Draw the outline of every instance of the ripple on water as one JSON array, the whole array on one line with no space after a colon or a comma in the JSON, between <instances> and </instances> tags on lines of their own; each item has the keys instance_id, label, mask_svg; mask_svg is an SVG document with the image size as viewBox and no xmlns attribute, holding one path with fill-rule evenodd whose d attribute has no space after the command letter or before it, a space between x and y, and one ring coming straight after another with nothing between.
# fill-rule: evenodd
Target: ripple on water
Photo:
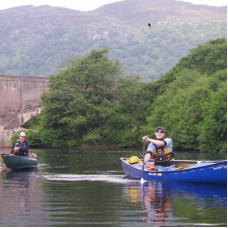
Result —
<instances>
[{"instance_id":1,"label":"ripple on water","mask_svg":"<svg viewBox=\"0 0 228 228\"><path fill-rule=\"evenodd\" d=\"M123 184L121 183L137 182L138 184L139 180L126 179L125 176L126 175L85 175L67 174L54 174L50 175L44 175L43 178L54 181L102 181L112 183L118 183Z\"/></svg>"}]
</instances>

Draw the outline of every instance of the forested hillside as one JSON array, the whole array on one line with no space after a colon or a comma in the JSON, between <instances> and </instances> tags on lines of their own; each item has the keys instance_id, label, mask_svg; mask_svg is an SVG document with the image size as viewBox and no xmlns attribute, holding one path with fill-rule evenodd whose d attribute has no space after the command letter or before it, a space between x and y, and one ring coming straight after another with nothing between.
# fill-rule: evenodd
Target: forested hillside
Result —
<instances>
[{"instance_id":1,"label":"forested hillside","mask_svg":"<svg viewBox=\"0 0 228 228\"><path fill-rule=\"evenodd\" d=\"M174 68L155 83L149 83L149 91L155 90L152 92L156 97L153 101L152 105L148 108L147 124L143 129L144 133L153 131L156 126L161 125L165 127L169 136L174 139L175 147L181 149L199 149L203 151L213 151L218 150L226 151L227 141L227 39L218 39L209 42L203 45L199 45L198 48L193 49L191 54L183 58Z\"/></svg>"},{"instance_id":2,"label":"forested hillside","mask_svg":"<svg viewBox=\"0 0 228 228\"><path fill-rule=\"evenodd\" d=\"M117 61L112 61L107 58L108 49L94 50L89 54L79 58L73 57L67 60L59 73L50 77L50 91L42 95L42 103L45 108L44 112L26 123L24 127L29 128L28 134L31 145L36 146L61 147L88 145L110 145L114 144L120 147L129 147L141 145L141 136L146 135L153 137L156 126L163 126L166 130L166 136L174 139L174 148L182 150L200 150L205 152L218 151L226 151L227 140L227 39L220 38L194 48L188 56L182 58L177 65L155 82L142 83L136 75L122 77L121 62ZM13 141L18 136L14 135Z\"/></svg>"},{"instance_id":3,"label":"forested hillside","mask_svg":"<svg viewBox=\"0 0 228 228\"><path fill-rule=\"evenodd\" d=\"M215 38L227 36L227 7L215 7L199 5L194 5L190 3L172 0L124 0L124 1L108 4L93 11L85 12L56 7L46 6L39 7L27 6L13 8L5 10L0 10L0 38L1 42L0 51L0 74L9 75L36 76L47 76L58 73L61 64L68 56L73 54L77 57L88 54L90 50L108 48L110 53L108 55L111 60L120 59L123 66L123 76L130 74L137 74L141 75L141 81L149 81L159 79L162 75L171 69L182 57L187 55L190 49ZM151 27L147 26L150 22Z\"/></svg>"}]
</instances>

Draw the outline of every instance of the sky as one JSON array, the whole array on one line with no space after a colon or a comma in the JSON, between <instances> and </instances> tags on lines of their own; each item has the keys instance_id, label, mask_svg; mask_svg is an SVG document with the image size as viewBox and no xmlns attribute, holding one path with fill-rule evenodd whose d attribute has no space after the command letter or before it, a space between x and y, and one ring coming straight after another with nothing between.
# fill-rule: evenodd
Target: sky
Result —
<instances>
[{"instance_id":1,"label":"sky","mask_svg":"<svg viewBox=\"0 0 228 228\"><path fill-rule=\"evenodd\" d=\"M33 6L47 5L63 7L82 11L88 11L93 10L105 4L111 3L113 2L122 1L120 0L10 0L4 1L1 0L0 6L0 10L18 6L27 5L35 5ZM201 4L215 6L222 6L227 5L227 0L181 0L186 2L190 2L194 4Z\"/></svg>"}]
</instances>

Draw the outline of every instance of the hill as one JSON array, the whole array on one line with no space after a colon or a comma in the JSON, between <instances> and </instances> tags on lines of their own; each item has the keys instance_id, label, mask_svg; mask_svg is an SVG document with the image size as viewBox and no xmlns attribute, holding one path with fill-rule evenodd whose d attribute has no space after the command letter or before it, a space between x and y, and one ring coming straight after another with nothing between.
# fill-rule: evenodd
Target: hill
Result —
<instances>
[{"instance_id":1,"label":"hill","mask_svg":"<svg viewBox=\"0 0 228 228\"><path fill-rule=\"evenodd\" d=\"M189 50L197 45L219 37L226 37L227 33L227 25L226 20L227 16L226 7L214 7L170 0L125 0L120 2L105 5L93 11L84 12L57 7L45 6L36 7L32 6L23 6L0 11L0 37L1 41L0 52L0 74L10 75L35 76L48 76L51 74L56 74L60 70L60 65L69 55L73 54L77 56L87 54L92 49L109 47L109 58L114 59L119 58L123 64L124 74L140 74L143 81L157 80L163 74L170 70L181 58L189 53ZM149 22L152 28L148 27Z\"/></svg>"}]
</instances>

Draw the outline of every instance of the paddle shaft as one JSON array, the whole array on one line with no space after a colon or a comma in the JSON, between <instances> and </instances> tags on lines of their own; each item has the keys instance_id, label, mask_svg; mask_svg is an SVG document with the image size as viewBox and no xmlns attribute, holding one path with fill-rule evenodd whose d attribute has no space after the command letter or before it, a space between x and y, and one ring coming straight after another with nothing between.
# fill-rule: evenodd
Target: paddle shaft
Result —
<instances>
[{"instance_id":1,"label":"paddle shaft","mask_svg":"<svg viewBox=\"0 0 228 228\"><path fill-rule=\"evenodd\" d=\"M145 150L145 141L143 141L143 160L142 169L142 173L141 180L143 180L144 172L144 164Z\"/></svg>"}]
</instances>

